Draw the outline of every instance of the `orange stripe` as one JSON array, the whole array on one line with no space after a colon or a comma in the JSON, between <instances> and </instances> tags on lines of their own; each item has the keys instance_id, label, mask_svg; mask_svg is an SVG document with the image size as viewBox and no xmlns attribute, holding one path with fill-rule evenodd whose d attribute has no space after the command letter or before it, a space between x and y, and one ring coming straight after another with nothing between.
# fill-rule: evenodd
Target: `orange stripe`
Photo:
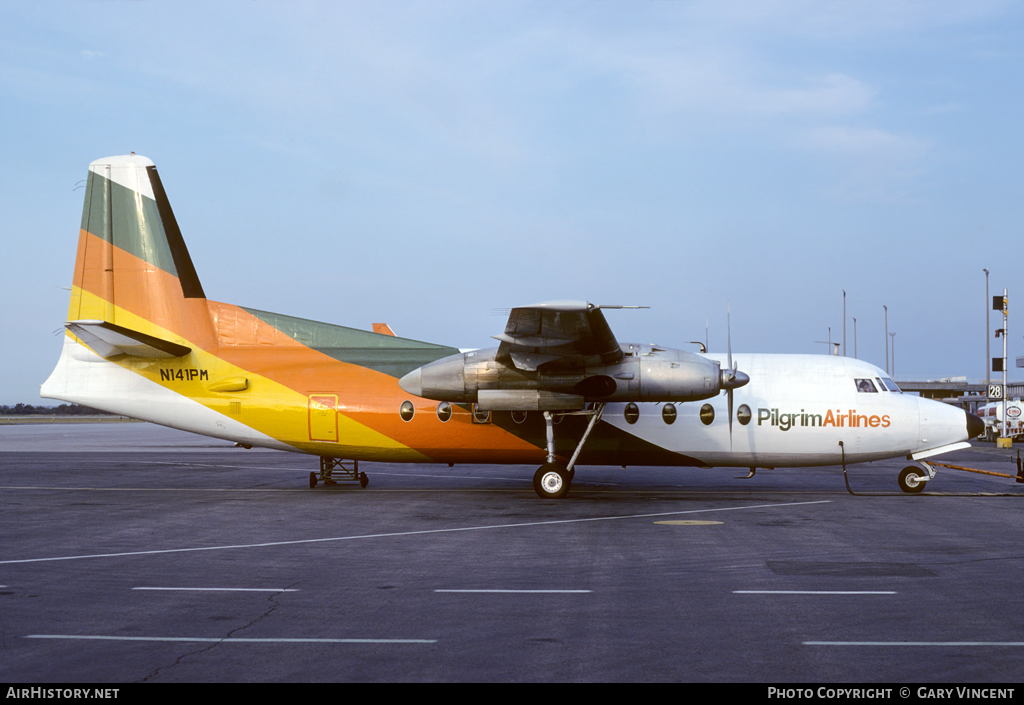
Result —
<instances>
[{"instance_id":1,"label":"orange stripe","mask_svg":"<svg viewBox=\"0 0 1024 705\"><path fill-rule=\"evenodd\" d=\"M189 341L206 349L215 348L216 342L205 299L185 299L178 278L82 229L80 235L75 280L80 288L155 324L176 333ZM72 320L98 318L117 323L110 312L93 310L84 310L73 301L69 314ZM106 273L112 263L114 277Z\"/></svg>"},{"instance_id":2,"label":"orange stripe","mask_svg":"<svg viewBox=\"0 0 1024 705\"><path fill-rule=\"evenodd\" d=\"M495 425L471 423L469 413L456 408L451 420L442 425L435 415L436 402L407 395L390 375L336 360L297 341L237 306L200 299L184 299L178 278L83 230L80 234L75 277L81 288L109 302L112 287L114 304L183 338L179 342L200 347L234 365L273 380L301 394L338 393L340 413L429 457L450 462L478 459L480 450L499 450L505 462L535 462L539 448ZM405 399L413 400L417 414L411 423L402 421L397 411ZM104 312L83 310L72 302L69 318L105 318ZM105 273L112 258L115 276L112 280Z\"/></svg>"},{"instance_id":3,"label":"orange stripe","mask_svg":"<svg viewBox=\"0 0 1024 705\"><path fill-rule=\"evenodd\" d=\"M290 348L250 346L243 347L221 346L216 352L217 356L234 365L270 379L304 395L338 393L338 412L427 456L448 461L452 453L468 458L467 452L493 448L516 454L509 462L534 462L539 448L494 424L471 424L470 414L456 407L452 419L443 424L436 416L437 402L411 396L399 387L396 379L381 372L337 360L292 340ZM412 422L404 422L398 414L401 403L406 400L413 401L417 411ZM253 325L266 324L252 316ZM256 335L269 336L266 331ZM239 308L240 314L250 315Z\"/></svg>"}]
</instances>

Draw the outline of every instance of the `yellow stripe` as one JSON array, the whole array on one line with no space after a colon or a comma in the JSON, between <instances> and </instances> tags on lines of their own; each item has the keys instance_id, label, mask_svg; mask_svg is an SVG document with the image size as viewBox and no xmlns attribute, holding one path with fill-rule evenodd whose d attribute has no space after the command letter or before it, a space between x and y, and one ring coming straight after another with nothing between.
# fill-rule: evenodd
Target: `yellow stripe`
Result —
<instances>
[{"instance_id":1,"label":"yellow stripe","mask_svg":"<svg viewBox=\"0 0 1024 705\"><path fill-rule=\"evenodd\" d=\"M190 357L175 359L153 359L124 356L111 361L160 385L286 444L308 453L393 461L430 461L427 456L338 412L339 443L309 441L307 396L263 376L241 368L199 348L190 341L120 307L115 307L115 314L119 325L165 340L169 340L193 348ZM223 380L244 377L249 381L248 389L240 392L222 393L210 391L209 386ZM74 286L72 296L81 298L83 311L102 311L102 298ZM168 372L174 373L175 379L166 380ZM206 379L198 378L205 369ZM69 332L70 336L80 343L85 344ZM190 369L196 371L190 380ZM180 369L182 380L176 377Z\"/></svg>"}]
</instances>

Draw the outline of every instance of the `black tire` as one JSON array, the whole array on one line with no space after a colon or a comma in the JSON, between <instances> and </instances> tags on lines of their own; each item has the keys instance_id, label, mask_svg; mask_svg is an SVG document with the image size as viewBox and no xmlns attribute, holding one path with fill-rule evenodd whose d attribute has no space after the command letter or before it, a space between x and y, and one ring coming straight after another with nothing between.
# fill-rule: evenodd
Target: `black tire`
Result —
<instances>
[{"instance_id":1,"label":"black tire","mask_svg":"<svg viewBox=\"0 0 1024 705\"><path fill-rule=\"evenodd\" d=\"M555 463L545 463L536 471L533 481L533 486L537 495L544 499L560 499L566 496L571 486L571 475L562 465Z\"/></svg>"},{"instance_id":2,"label":"black tire","mask_svg":"<svg viewBox=\"0 0 1024 705\"><path fill-rule=\"evenodd\" d=\"M926 475L923 470L915 466L908 466L901 471L898 477L898 485L903 492L914 494L919 493L923 490L926 483L920 479Z\"/></svg>"},{"instance_id":3,"label":"black tire","mask_svg":"<svg viewBox=\"0 0 1024 705\"><path fill-rule=\"evenodd\" d=\"M309 487L314 488L317 486L318 480L316 472L310 472L309 479Z\"/></svg>"},{"instance_id":4,"label":"black tire","mask_svg":"<svg viewBox=\"0 0 1024 705\"><path fill-rule=\"evenodd\" d=\"M360 472L359 477L359 483L362 488L366 488L369 482L368 477L364 472Z\"/></svg>"}]
</instances>

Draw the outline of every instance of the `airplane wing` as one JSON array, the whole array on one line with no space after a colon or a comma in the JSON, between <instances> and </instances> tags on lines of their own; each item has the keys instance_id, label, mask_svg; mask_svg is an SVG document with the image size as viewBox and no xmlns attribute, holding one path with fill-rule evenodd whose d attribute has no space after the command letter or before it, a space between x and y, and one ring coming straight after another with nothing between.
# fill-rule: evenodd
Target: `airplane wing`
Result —
<instances>
[{"instance_id":1,"label":"airplane wing","mask_svg":"<svg viewBox=\"0 0 1024 705\"><path fill-rule=\"evenodd\" d=\"M497 355L497 360L510 360L516 368L527 371L536 371L541 365L557 362L558 366L583 366L587 357L598 357L602 364L614 364L623 357L623 353L599 306L581 301L557 301L512 308L504 333L492 337L501 342ZM606 306L602 308L627 308L620 306Z\"/></svg>"}]
</instances>

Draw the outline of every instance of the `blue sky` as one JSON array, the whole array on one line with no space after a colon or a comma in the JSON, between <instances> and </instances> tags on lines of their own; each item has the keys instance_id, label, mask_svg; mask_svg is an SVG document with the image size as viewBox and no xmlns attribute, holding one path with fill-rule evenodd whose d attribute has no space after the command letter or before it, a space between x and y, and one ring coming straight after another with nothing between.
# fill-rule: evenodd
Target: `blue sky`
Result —
<instances>
[{"instance_id":1,"label":"blue sky","mask_svg":"<svg viewBox=\"0 0 1024 705\"><path fill-rule=\"evenodd\" d=\"M58 358L77 238L88 162L133 151L155 160L206 292L213 299L360 328L385 320L402 336L466 347L489 347L505 322L498 309L557 298L652 306L649 310L608 312L619 339L680 347L709 333L712 349L725 348L726 303L730 301L734 351L825 353L818 340L843 340L843 288L847 293L847 348L853 354L853 317L857 317L857 355L885 368L884 304L895 339L897 378L984 377L984 267L991 269L990 287L1024 303L1018 252L1024 215L1024 9L1020 2L882 2L599 0L572 2L8 2L0 3L0 180L3 361L0 404L38 403L38 390ZM1010 337L1010 358L1024 354L1023 322Z\"/></svg>"}]
</instances>

